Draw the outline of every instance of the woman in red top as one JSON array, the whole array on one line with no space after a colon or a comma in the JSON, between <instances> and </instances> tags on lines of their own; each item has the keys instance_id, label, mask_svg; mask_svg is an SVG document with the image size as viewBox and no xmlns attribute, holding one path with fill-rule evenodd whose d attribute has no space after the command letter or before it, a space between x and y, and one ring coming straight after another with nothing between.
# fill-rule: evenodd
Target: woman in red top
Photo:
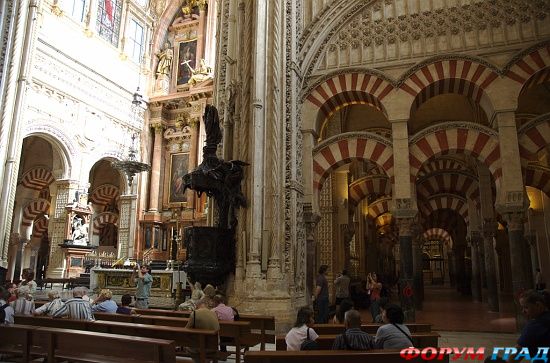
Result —
<instances>
[{"instance_id":1,"label":"woman in red top","mask_svg":"<svg viewBox=\"0 0 550 363\"><path fill-rule=\"evenodd\" d=\"M382 284L378 281L377 277L376 272L368 273L367 280L367 288L370 294L370 310L372 317L372 321L374 322L376 317L380 312L379 305L379 301L381 296Z\"/></svg>"}]
</instances>

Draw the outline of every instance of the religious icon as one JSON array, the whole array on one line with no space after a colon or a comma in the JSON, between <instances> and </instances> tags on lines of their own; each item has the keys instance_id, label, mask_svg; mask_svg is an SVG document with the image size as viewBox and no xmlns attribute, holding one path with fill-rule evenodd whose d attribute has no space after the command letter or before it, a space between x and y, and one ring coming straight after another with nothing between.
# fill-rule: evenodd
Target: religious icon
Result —
<instances>
[{"instance_id":1,"label":"religious icon","mask_svg":"<svg viewBox=\"0 0 550 363\"><path fill-rule=\"evenodd\" d=\"M184 191L184 185L183 176L188 173L188 165L189 159L187 153L181 153L177 154L172 154L170 166L171 166L170 173L170 186L169 203L181 203L187 201Z\"/></svg>"},{"instance_id":2,"label":"religious icon","mask_svg":"<svg viewBox=\"0 0 550 363\"><path fill-rule=\"evenodd\" d=\"M179 43L179 49L177 81L177 85L183 85L187 83L192 76L194 70L196 66L196 55L197 39L187 42Z\"/></svg>"}]
</instances>

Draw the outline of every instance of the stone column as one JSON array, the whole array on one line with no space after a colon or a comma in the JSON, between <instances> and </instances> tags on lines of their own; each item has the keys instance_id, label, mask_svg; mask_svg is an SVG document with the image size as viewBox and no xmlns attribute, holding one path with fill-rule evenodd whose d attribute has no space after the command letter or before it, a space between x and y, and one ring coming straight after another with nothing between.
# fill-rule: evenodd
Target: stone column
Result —
<instances>
[{"instance_id":1,"label":"stone column","mask_svg":"<svg viewBox=\"0 0 550 363\"><path fill-rule=\"evenodd\" d=\"M315 267L316 265L316 248L315 231L318 224L321 218L321 216L312 212L311 206L304 206L304 219L306 227L306 274L306 298L309 302L309 300L313 294L312 287L313 289L313 282L316 275Z\"/></svg>"},{"instance_id":2,"label":"stone column","mask_svg":"<svg viewBox=\"0 0 550 363\"><path fill-rule=\"evenodd\" d=\"M264 226L264 193L265 173L264 169L265 161L265 126L266 122L265 107L265 101L267 78L267 27L267 2L258 2L254 7L255 26L253 59L254 69L254 75L252 89L253 108L252 113L252 146L254 151L252 155L253 163L251 167L252 179L252 199L251 203L252 223L251 239L249 251L249 257L246 270L247 277L254 278L261 278L261 270L260 257Z\"/></svg>"},{"instance_id":3,"label":"stone column","mask_svg":"<svg viewBox=\"0 0 550 363\"><path fill-rule=\"evenodd\" d=\"M160 181L162 152L163 145L163 134L164 126L159 122L152 125L154 132L154 142L151 173L149 208L149 212L159 212L159 196L161 185Z\"/></svg>"},{"instance_id":4,"label":"stone column","mask_svg":"<svg viewBox=\"0 0 550 363\"><path fill-rule=\"evenodd\" d=\"M65 241L67 230L67 214L65 208L68 203L72 201L72 197L79 188L79 181L71 180L56 180L52 197L53 206L52 204L53 215L50 216L48 227L48 231L50 238L49 262L46 274L47 278L63 278L65 270L65 260L63 250L58 246Z\"/></svg>"},{"instance_id":5,"label":"stone column","mask_svg":"<svg viewBox=\"0 0 550 363\"><path fill-rule=\"evenodd\" d=\"M206 1L199 1L199 22L197 34L197 53L196 53L199 57L197 64L200 60L200 58L204 58L204 52L206 25Z\"/></svg>"},{"instance_id":6,"label":"stone column","mask_svg":"<svg viewBox=\"0 0 550 363\"><path fill-rule=\"evenodd\" d=\"M413 278L414 294L414 304L416 310L422 310L423 304L424 295L423 272L422 245L423 240L422 240L421 236L416 236L413 240L412 246L413 252L413 266L414 274Z\"/></svg>"},{"instance_id":7,"label":"stone column","mask_svg":"<svg viewBox=\"0 0 550 363\"><path fill-rule=\"evenodd\" d=\"M402 307L405 314L405 319L407 322L411 322L415 321L414 298L415 291L413 287L413 260L412 237L413 218L403 218L397 220L399 231L400 255L400 270L399 293Z\"/></svg>"},{"instance_id":8,"label":"stone column","mask_svg":"<svg viewBox=\"0 0 550 363\"><path fill-rule=\"evenodd\" d=\"M471 254L472 272L472 296L474 301L482 302L482 290L481 275L481 271L480 267L481 263L479 251L482 239L478 231L475 232L471 232L470 241Z\"/></svg>"},{"instance_id":9,"label":"stone column","mask_svg":"<svg viewBox=\"0 0 550 363\"><path fill-rule=\"evenodd\" d=\"M540 268L538 251L537 248L537 238L535 233L534 232L526 235L525 238L528 244L531 258L531 277L533 277L533 280L536 273L536 268Z\"/></svg>"},{"instance_id":10,"label":"stone column","mask_svg":"<svg viewBox=\"0 0 550 363\"><path fill-rule=\"evenodd\" d=\"M118 258L127 257L137 257L134 242L136 240L135 236L136 226L136 216L137 194L132 194L130 195L122 195L120 198L120 207L118 231L118 243L117 256Z\"/></svg>"},{"instance_id":11,"label":"stone column","mask_svg":"<svg viewBox=\"0 0 550 363\"><path fill-rule=\"evenodd\" d=\"M496 234L497 222L491 219L485 219L483 226L484 249L488 295L488 300L489 310L495 312L499 312L499 307L497 283L496 270L494 254L494 238Z\"/></svg>"},{"instance_id":12,"label":"stone column","mask_svg":"<svg viewBox=\"0 0 550 363\"><path fill-rule=\"evenodd\" d=\"M524 216L523 212L518 212L516 213L510 213L503 215L507 223L510 248L512 275L512 283L513 293L516 295L522 291L533 287L532 279L526 277L525 260L524 254L526 249L526 245L523 239L523 226Z\"/></svg>"}]
</instances>

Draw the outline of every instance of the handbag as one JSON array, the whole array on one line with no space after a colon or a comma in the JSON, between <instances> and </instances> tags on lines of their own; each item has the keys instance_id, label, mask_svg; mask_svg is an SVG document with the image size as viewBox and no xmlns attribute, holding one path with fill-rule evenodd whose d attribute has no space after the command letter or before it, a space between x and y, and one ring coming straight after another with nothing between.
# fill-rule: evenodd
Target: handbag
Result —
<instances>
[{"instance_id":1,"label":"handbag","mask_svg":"<svg viewBox=\"0 0 550 363\"><path fill-rule=\"evenodd\" d=\"M300 350L318 350L320 349L319 344L315 341L310 339L309 333L309 329L310 329L308 326L306 333L306 338L302 343L300 346Z\"/></svg>"}]
</instances>

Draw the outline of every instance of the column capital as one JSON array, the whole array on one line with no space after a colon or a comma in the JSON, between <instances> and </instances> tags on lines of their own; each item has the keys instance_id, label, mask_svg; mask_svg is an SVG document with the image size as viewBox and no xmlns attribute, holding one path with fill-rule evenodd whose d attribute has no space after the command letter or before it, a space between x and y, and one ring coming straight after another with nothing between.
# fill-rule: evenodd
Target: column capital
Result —
<instances>
[{"instance_id":1,"label":"column capital","mask_svg":"<svg viewBox=\"0 0 550 363\"><path fill-rule=\"evenodd\" d=\"M482 229L484 238L490 238L495 237L498 226L498 224L496 220L491 218L484 218L483 225Z\"/></svg>"},{"instance_id":2,"label":"column capital","mask_svg":"<svg viewBox=\"0 0 550 363\"><path fill-rule=\"evenodd\" d=\"M395 221L398 227L400 237L405 237L412 236L414 231L414 226L415 222L413 218L399 218Z\"/></svg>"},{"instance_id":3,"label":"column capital","mask_svg":"<svg viewBox=\"0 0 550 363\"><path fill-rule=\"evenodd\" d=\"M507 223L508 232L509 231L522 231L523 229L524 224L525 220L525 213L522 211L518 211L514 212L510 212L502 215L504 219Z\"/></svg>"},{"instance_id":4,"label":"column capital","mask_svg":"<svg viewBox=\"0 0 550 363\"><path fill-rule=\"evenodd\" d=\"M304 208L303 217L306 229L306 239L308 240L312 240L314 239L314 235L315 229L320 220L321 220L321 216L313 211L311 207L311 205L305 205Z\"/></svg>"},{"instance_id":5,"label":"column capital","mask_svg":"<svg viewBox=\"0 0 550 363\"><path fill-rule=\"evenodd\" d=\"M397 219L412 219L417 215L418 211L416 205L416 200L413 198L394 198L393 201L392 215Z\"/></svg>"},{"instance_id":6,"label":"column capital","mask_svg":"<svg viewBox=\"0 0 550 363\"><path fill-rule=\"evenodd\" d=\"M155 134L160 134L164 131L165 127L161 122L157 122L152 124L151 123L151 127L155 130Z\"/></svg>"}]
</instances>

